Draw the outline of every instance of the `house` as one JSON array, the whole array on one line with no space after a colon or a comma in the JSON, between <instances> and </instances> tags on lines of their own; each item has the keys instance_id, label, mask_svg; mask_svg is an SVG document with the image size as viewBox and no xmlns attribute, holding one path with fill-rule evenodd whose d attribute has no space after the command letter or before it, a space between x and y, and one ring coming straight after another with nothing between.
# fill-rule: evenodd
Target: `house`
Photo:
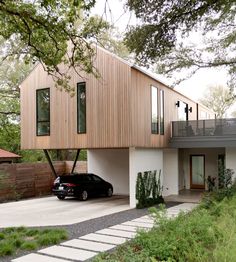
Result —
<instances>
[{"instance_id":1,"label":"house","mask_svg":"<svg viewBox=\"0 0 236 262\"><path fill-rule=\"evenodd\" d=\"M11 163L15 161L19 158L20 158L20 156L16 154L10 152L2 149L0 149L0 164L5 163Z\"/></svg>"},{"instance_id":2,"label":"house","mask_svg":"<svg viewBox=\"0 0 236 262\"><path fill-rule=\"evenodd\" d=\"M21 83L21 141L22 149L47 149L88 149L88 172L93 172L114 184L114 194L125 194L130 196L130 206L135 207L135 189L137 173L149 170L162 170L163 195L178 194L181 189L206 188L205 179L209 175L216 176L218 168L218 159L225 159L226 167L236 170L236 138L235 120L231 119L216 120L213 112L164 84L154 76L106 51L98 47L96 59L94 63L102 76L97 79L91 75L71 73L71 85L76 87L76 94L73 98L68 94L55 88L52 77L45 72L40 64L36 66L29 76Z\"/></svg>"}]
</instances>

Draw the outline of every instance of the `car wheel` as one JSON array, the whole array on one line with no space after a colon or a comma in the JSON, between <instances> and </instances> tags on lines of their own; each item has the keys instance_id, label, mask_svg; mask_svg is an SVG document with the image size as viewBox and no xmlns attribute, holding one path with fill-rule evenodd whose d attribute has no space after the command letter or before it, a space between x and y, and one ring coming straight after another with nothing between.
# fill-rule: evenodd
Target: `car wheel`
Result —
<instances>
[{"instance_id":1,"label":"car wheel","mask_svg":"<svg viewBox=\"0 0 236 262\"><path fill-rule=\"evenodd\" d=\"M80 200L85 201L88 199L88 194L86 190L83 190L80 196Z\"/></svg>"},{"instance_id":2,"label":"car wheel","mask_svg":"<svg viewBox=\"0 0 236 262\"><path fill-rule=\"evenodd\" d=\"M60 200L64 200L65 198L65 196L58 196L56 197Z\"/></svg>"},{"instance_id":3,"label":"car wheel","mask_svg":"<svg viewBox=\"0 0 236 262\"><path fill-rule=\"evenodd\" d=\"M113 195L113 191L112 188L108 188L107 193L106 192L107 197L111 197Z\"/></svg>"}]
</instances>

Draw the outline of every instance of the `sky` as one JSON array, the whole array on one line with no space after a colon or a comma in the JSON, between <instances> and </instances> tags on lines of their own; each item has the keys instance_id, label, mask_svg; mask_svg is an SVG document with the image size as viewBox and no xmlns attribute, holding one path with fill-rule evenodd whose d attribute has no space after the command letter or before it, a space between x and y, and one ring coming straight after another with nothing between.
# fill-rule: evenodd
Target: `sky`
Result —
<instances>
[{"instance_id":1,"label":"sky","mask_svg":"<svg viewBox=\"0 0 236 262\"><path fill-rule=\"evenodd\" d=\"M204 92L206 91L209 86L216 85L222 85L227 86L227 72L223 69L201 69L193 76L189 79L176 86L175 89L180 92L193 99L193 100L197 100L204 96ZM118 27L121 32L124 32L127 27L127 25L131 25L137 23L135 16L127 12L124 15L124 10L123 5L124 7L125 0L98 0L96 5L92 12L93 14L97 14L101 16L108 21ZM162 76L158 77L164 80L165 83L171 83L169 80Z\"/></svg>"}]
</instances>

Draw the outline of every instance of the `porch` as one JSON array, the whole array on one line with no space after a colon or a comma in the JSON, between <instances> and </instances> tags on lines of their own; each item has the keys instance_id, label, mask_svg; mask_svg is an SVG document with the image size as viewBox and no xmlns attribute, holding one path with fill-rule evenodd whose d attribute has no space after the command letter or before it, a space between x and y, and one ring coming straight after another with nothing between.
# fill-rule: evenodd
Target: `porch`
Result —
<instances>
[{"instance_id":1,"label":"porch","mask_svg":"<svg viewBox=\"0 0 236 262\"><path fill-rule=\"evenodd\" d=\"M165 202L179 202L184 203L182 202L189 203L199 203L202 197L206 191L201 189L182 189L184 190L180 190L178 195L171 195L164 197Z\"/></svg>"}]
</instances>

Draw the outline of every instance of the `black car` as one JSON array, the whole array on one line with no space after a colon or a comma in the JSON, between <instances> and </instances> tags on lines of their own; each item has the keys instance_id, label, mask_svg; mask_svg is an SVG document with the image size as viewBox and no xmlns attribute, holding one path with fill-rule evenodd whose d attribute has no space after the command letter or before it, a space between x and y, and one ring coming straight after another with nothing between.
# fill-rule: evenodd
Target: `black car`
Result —
<instances>
[{"instance_id":1,"label":"black car","mask_svg":"<svg viewBox=\"0 0 236 262\"><path fill-rule=\"evenodd\" d=\"M113 186L109 183L104 180L100 177L94 174L88 173L79 174L75 173L76 174L65 175L59 176L54 182L53 188L52 190L54 194L55 195L61 200L65 199L65 197L70 196L77 197L81 200L85 201L90 196L105 195L109 197L111 197L113 193Z\"/></svg>"}]
</instances>

